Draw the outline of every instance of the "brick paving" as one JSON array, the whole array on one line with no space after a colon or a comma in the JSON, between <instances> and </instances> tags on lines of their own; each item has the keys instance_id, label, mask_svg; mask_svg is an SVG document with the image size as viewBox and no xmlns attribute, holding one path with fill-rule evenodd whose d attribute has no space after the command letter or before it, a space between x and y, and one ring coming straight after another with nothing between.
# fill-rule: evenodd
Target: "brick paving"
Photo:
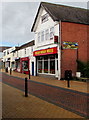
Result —
<instances>
[{"instance_id":1,"label":"brick paving","mask_svg":"<svg viewBox=\"0 0 89 120\"><path fill-rule=\"evenodd\" d=\"M30 78L31 80L39 82L44 83L51 85L52 85L65 88L78 91L86 93L89 93L89 88L88 90L89 82L82 82L74 81L70 81L70 88L67 87L67 81L60 80L54 79L56 78L53 78L49 77L51 78L46 77L36 76L31 76ZM16 72L12 72L12 76L16 76L21 78L25 78L25 77L29 78L27 74L23 74ZM5 70L3 70L1 71L5 72ZM7 74L9 74L8 72Z\"/></svg>"},{"instance_id":2,"label":"brick paving","mask_svg":"<svg viewBox=\"0 0 89 120\"><path fill-rule=\"evenodd\" d=\"M3 86L3 105L2 109L3 113L1 114L3 114L3 118L71 118L69 119L78 118L80 119L84 118L76 114L59 107L55 105L43 100L32 95L30 95L26 98L24 97L24 93L21 91L13 87L11 87L5 84L1 85Z\"/></svg>"},{"instance_id":3,"label":"brick paving","mask_svg":"<svg viewBox=\"0 0 89 120\"><path fill-rule=\"evenodd\" d=\"M68 90L68 89L55 86L49 85L42 83L30 80L29 79L28 85L29 89L29 93L30 93L41 98L42 99L43 99L57 105L62 107L66 109L76 113L82 116L87 117L88 114L86 113L88 113L87 108L87 98L89 98L86 93L77 92L73 90ZM3 81L4 83L8 83L22 90L24 89L24 79L20 79L16 77L9 76L5 74L3 76Z\"/></svg>"}]
</instances>

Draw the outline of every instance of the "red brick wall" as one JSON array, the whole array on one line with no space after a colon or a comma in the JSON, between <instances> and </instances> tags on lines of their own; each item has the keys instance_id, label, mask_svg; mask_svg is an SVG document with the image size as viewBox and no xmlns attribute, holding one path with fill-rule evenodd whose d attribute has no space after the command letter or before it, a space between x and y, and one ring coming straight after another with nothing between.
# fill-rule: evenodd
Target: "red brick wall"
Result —
<instances>
[{"instance_id":1,"label":"red brick wall","mask_svg":"<svg viewBox=\"0 0 89 120\"><path fill-rule=\"evenodd\" d=\"M72 23L66 22L62 22L61 25L61 42L63 43L65 41L77 42L78 44L78 48L79 46L78 51L78 59L85 62L89 60L88 57L88 44L87 37L88 39L87 34L87 25ZM72 70L74 75L75 75L75 73L77 70L76 60L77 58L77 50L62 50L61 59L61 67L62 77L64 77L64 70L66 69L70 69ZM72 64L71 62L72 60Z\"/></svg>"}]
</instances>

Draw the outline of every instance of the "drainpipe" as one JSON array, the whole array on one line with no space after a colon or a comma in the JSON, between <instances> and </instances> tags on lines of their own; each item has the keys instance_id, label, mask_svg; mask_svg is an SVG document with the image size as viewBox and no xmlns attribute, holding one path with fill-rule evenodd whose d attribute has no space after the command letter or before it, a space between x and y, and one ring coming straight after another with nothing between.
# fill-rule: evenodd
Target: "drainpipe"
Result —
<instances>
[{"instance_id":1,"label":"drainpipe","mask_svg":"<svg viewBox=\"0 0 89 120\"><path fill-rule=\"evenodd\" d=\"M62 79L61 78L61 20L59 23L59 33L58 46L58 80Z\"/></svg>"}]
</instances>

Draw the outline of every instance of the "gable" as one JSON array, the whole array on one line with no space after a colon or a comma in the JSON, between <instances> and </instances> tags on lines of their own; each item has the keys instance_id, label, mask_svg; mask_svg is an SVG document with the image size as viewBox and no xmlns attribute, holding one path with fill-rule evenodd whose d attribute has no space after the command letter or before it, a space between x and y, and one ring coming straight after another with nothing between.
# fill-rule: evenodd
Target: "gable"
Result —
<instances>
[{"instance_id":1,"label":"gable","mask_svg":"<svg viewBox=\"0 0 89 120\"><path fill-rule=\"evenodd\" d=\"M34 32L44 30L42 29L47 29L47 25L49 27L53 25L54 23L53 19L52 19L45 9L42 7L41 7L37 18L35 22L35 24L33 30Z\"/></svg>"}]
</instances>

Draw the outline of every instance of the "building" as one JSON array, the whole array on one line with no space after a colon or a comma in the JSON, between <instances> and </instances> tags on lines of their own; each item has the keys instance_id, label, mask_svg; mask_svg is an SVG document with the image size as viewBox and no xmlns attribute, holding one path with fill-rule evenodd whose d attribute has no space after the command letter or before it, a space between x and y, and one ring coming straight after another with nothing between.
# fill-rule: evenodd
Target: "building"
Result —
<instances>
[{"instance_id":1,"label":"building","mask_svg":"<svg viewBox=\"0 0 89 120\"><path fill-rule=\"evenodd\" d=\"M36 75L49 75L53 76L58 77L59 81L62 78L64 78L65 72L65 70L72 70L72 75L75 76L77 71L77 64L76 60L79 60L85 62L89 61L89 50L88 43L89 43L87 31L89 27L88 15L89 11L85 9L67 6L49 3L43 2L41 2L35 19L32 27L31 31L35 33L35 47L33 55L34 55L35 59L35 63L34 63L36 67L34 68L35 74Z\"/></svg>"},{"instance_id":2,"label":"building","mask_svg":"<svg viewBox=\"0 0 89 120\"><path fill-rule=\"evenodd\" d=\"M2 58L3 56L3 50L10 48L11 47L5 46L0 46L0 69L4 67Z\"/></svg>"},{"instance_id":3,"label":"building","mask_svg":"<svg viewBox=\"0 0 89 120\"><path fill-rule=\"evenodd\" d=\"M33 74L34 76L34 59L33 55L34 43L35 45L34 40L33 40L29 42L24 44L19 47L12 47L3 51L4 56L3 54L3 61L5 69L7 66L9 70L11 67L13 71L14 69L15 71L27 74L29 74L29 69L32 76Z\"/></svg>"},{"instance_id":4,"label":"building","mask_svg":"<svg viewBox=\"0 0 89 120\"><path fill-rule=\"evenodd\" d=\"M34 41L35 40L32 41L22 45L17 49L14 51L12 51L16 54L15 59L16 66L15 64L16 68L15 70L18 72L25 73L25 74L29 74L29 69L32 76L33 74L34 76L34 59L33 55L34 43L35 45Z\"/></svg>"}]
</instances>

